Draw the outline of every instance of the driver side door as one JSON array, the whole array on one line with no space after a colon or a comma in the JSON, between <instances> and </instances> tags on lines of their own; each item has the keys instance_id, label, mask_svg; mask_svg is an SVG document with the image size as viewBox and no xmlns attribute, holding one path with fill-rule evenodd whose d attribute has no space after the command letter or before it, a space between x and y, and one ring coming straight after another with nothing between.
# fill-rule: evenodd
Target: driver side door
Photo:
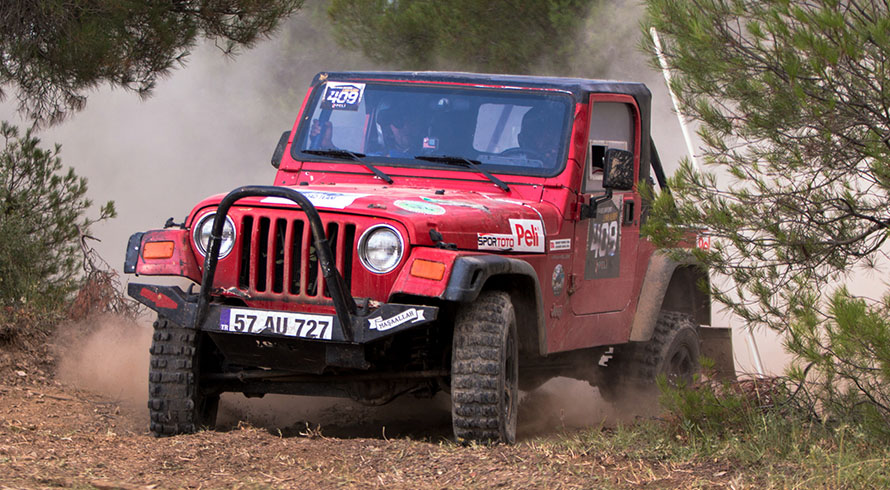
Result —
<instances>
[{"instance_id":1,"label":"driver side door","mask_svg":"<svg viewBox=\"0 0 890 490\"><path fill-rule=\"evenodd\" d=\"M640 143L640 115L632 97L615 94L593 94L590 98L590 121L585 175L580 197L584 203L607 193L602 184L603 158L606 150L611 148L631 151L634 155L633 189L613 191L611 199L598 205L595 215L575 222L574 243L584 245L579 247L573 260L571 308L574 316L581 316L624 311L628 306L633 295L637 251L640 239L640 196L638 190Z\"/></svg>"}]
</instances>

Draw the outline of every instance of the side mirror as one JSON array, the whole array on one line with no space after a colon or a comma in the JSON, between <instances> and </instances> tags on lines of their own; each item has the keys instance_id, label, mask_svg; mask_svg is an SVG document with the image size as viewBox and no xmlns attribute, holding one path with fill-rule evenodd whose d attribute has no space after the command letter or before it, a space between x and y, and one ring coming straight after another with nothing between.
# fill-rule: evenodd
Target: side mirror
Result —
<instances>
[{"instance_id":1,"label":"side mirror","mask_svg":"<svg viewBox=\"0 0 890 490\"><path fill-rule=\"evenodd\" d=\"M275 169L279 168L282 159L291 133L290 131L286 131L282 133L282 134L276 146L271 159L271 164Z\"/></svg>"},{"instance_id":2,"label":"side mirror","mask_svg":"<svg viewBox=\"0 0 890 490\"><path fill-rule=\"evenodd\" d=\"M607 191L603 195L596 197L591 197L589 203L582 204L580 211L580 219L582 220L596 217L598 206L611 199L613 190L631 190L633 186L634 169L633 164L634 156L632 152L619 149L607 149L603 156L603 188Z\"/></svg>"},{"instance_id":3,"label":"side mirror","mask_svg":"<svg viewBox=\"0 0 890 490\"><path fill-rule=\"evenodd\" d=\"M604 188L612 190L631 190L633 186L634 169L633 165L634 161L634 156L632 152L624 150L611 148L606 151L604 156L603 183Z\"/></svg>"}]
</instances>

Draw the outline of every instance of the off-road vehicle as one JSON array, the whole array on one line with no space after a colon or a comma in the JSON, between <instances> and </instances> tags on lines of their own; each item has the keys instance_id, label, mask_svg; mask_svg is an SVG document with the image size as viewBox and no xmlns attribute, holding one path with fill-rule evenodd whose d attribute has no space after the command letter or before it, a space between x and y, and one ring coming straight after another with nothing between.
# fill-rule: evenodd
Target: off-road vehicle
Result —
<instances>
[{"instance_id":1,"label":"off-road vehicle","mask_svg":"<svg viewBox=\"0 0 890 490\"><path fill-rule=\"evenodd\" d=\"M172 275L190 279L195 288L129 283L129 294L157 312L150 362L150 429L160 437L214 426L220 393L235 391L250 396L278 393L345 397L378 405L402 395L431 396L440 390L451 394L454 436L460 441L515 441L519 391L532 389L555 375L587 380L610 398L624 385L652 384L658 373L689 380L698 367L703 337L720 337L725 361L727 332L710 333L710 299L700 286L708 274L695 265L675 262L639 235L648 208L639 190L652 173L664 192L664 176L650 133L650 91L640 83L576 79L448 73L321 73L315 77L293 128L282 135L271 160L277 171L273 186L247 186L201 201L180 225L169 219L164 228L131 236L124 271L141 275Z\"/></svg>"}]
</instances>

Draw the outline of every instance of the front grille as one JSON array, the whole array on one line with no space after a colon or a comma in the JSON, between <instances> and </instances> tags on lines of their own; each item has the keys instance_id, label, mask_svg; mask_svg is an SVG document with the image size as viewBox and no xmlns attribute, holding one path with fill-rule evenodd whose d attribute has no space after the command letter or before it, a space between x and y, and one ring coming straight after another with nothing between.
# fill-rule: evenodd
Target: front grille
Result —
<instances>
[{"instance_id":1,"label":"front grille","mask_svg":"<svg viewBox=\"0 0 890 490\"><path fill-rule=\"evenodd\" d=\"M257 214L244 214L241 218L240 264L238 278L238 288L252 296L258 293L264 296L292 296L308 298L330 298L317 257L309 223L303 219L288 219ZM337 269L350 286L356 228L355 223L328 221L325 227Z\"/></svg>"}]
</instances>

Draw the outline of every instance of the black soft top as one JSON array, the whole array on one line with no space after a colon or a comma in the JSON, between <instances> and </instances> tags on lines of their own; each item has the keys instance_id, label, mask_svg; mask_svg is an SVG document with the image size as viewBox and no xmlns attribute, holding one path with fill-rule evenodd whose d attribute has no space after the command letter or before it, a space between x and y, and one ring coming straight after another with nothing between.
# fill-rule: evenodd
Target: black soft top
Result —
<instances>
[{"instance_id":1,"label":"black soft top","mask_svg":"<svg viewBox=\"0 0 890 490\"><path fill-rule=\"evenodd\" d=\"M592 92L625 94L633 96L640 106L648 109L651 93L643 83L608 80L496 74L482 74L462 72L323 72L316 75L312 85L328 80L375 80L398 81L403 80L445 83L489 85L544 89L554 89L570 92L578 102L586 101L586 94Z\"/></svg>"},{"instance_id":2,"label":"black soft top","mask_svg":"<svg viewBox=\"0 0 890 490\"><path fill-rule=\"evenodd\" d=\"M471 85L502 86L536 89L554 89L570 93L578 104L586 102L589 93L608 93L631 95L636 101L641 113L641 179L647 179L649 174L650 156L655 145L651 143L650 135L651 93L643 83L608 80L496 74L482 74L462 72L438 72L423 71L419 72L321 72L314 77L312 86L328 80L343 81L414 81ZM656 154L656 160L657 172L661 170Z\"/></svg>"}]
</instances>

